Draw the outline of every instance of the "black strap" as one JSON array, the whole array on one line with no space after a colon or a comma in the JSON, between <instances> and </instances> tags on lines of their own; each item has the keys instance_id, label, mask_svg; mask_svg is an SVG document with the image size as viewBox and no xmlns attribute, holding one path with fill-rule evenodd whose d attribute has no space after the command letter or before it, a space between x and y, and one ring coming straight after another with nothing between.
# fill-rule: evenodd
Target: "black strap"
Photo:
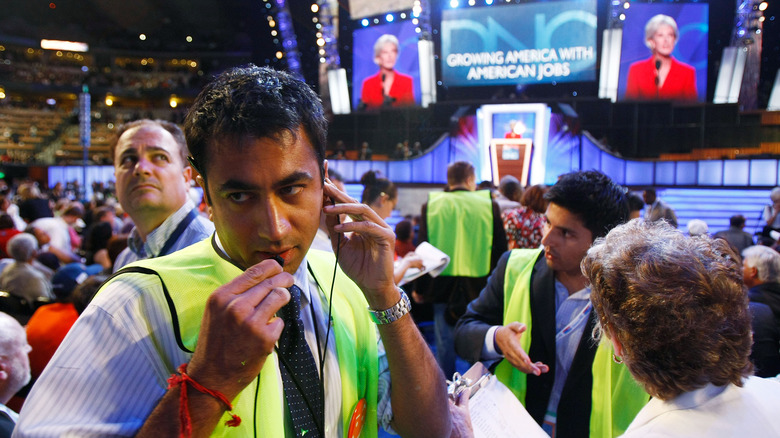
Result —
<instances>
[{"instance_id":1,"label":"black strap","mask_svg":"<svg viewBox=\"0 0 780 438\"><path fill-rule=\"evenodd\" d=\"M158 256L162 256L168 254L175 243L181 236L192 221L196 218L198 214L196 208L193 208L184 219L180 222L166 241Z\"/></svg>"},{"instance_id":2,"label":"black strap","mask_svg":"<svg viewBox=\"0 0 780 438\"><path fill-rule=\"evenodd\" d=\"M189 353L194 353L194 351L190 350L184 346L183 339L181 335L181 331L178 319L178 314L176 310L174 302L162 278L158 272L148 268L135 266L131 266L129 267L124 267L105 280L103 284L106 284L110 280L120 275L127 273L134 273L157 276L160 281L164 295L170 311L172 321L173 329L177 344L182 351Z\"/></svg>"}]
</instances>

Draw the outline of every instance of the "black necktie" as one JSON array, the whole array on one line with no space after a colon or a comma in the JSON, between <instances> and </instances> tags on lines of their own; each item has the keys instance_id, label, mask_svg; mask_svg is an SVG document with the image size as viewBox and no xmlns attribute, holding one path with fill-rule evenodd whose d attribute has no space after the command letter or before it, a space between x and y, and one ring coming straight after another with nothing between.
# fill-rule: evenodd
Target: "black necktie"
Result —
<instances>
[{"instance_id":1,"label":"black necktie","mask_svg":"<svg viewBox=\"0 0 780 438\"><path fill-rule=\"evenodd\" d=\"M296 437L320 437L320 430L317 426L323 424L323 396L315 362L304 336L304 326L300 318L301 296L301 289L294 285L289 288L291 297L290 302L279 311L285 325L279 340L278 351L282 366L280 368L285 396L290 411Z\"/></svg>"}]
</instances>

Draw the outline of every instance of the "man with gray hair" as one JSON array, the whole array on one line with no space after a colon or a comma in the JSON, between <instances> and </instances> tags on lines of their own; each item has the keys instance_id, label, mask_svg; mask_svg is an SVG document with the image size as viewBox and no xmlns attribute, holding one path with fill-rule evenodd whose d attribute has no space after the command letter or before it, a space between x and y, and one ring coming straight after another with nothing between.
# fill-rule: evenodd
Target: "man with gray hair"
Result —
<instances>
[{"instance_id":1,"label":"man with gray hair","mask_svg":"<svg viewBox=\"0 0 780 438\"><path fill-rule=\"evenodd\" d=\"M214 232L214 226L209 220L199 215L196 206L188 197L190 182L193 177L191 168L187 163L188 148L182 130L176 125L166 121L145 119L124 124L119 128L116 140L111 148L116 178L116 194L121 206L133 220L135 226L128 239L128 247L118 256L114 266L114 271L134 261L166 255L209 237Z\"/></svg>"},{"instance_id":2,"label":"man with gray hair","mask_svg":"<svg viewBox=\"0 0 780 438\"><path fill-rule=\"evenodd\" d=\"M743 280L748 289L748 295L751 302L764 303L770 307L774 315L776 323L780 329L780 254L775 250L765 246L756 245L746 248L743 252Z\"/></svg>"},{"instance_id":3,"label":"man with gray hair","mask_svg":"<svg viewBox=\"0 0 780 438\"><path fill-rule=\"evenodd\" d=\"M34 302L37 298L54 298L50 282L33 264L38 251L38 244L36 238L28 233L21 233L10 239L7 245L7 251L14 260L12 264L5 268L0 276L0 290L5 291L30 303Z\"/></svg>"},{"instance_id":4,"label":"man with gray hair","mask_svg":"<svg viewBox=\"0 0 780 438\"><path fill-rule=\"evenodd\" d=\"M0 311L0 437L10 437L18 417L17 413L12 410L5 405L15 394L30 381L30 368L28 354L31 350L26 338L25 330L14 318Z\"/></svg>"}]
</instances>

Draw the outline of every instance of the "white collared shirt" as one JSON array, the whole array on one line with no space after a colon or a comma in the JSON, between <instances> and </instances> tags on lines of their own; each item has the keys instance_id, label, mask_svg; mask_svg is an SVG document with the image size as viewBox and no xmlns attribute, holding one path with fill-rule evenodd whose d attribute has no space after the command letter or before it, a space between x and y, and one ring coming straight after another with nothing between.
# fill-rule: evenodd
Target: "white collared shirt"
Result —
<instances>
[{"instance_id":1,"label":"white collared shirt","mask_svg":"<svg viewBox=\"0 0 780 438\"><path fill-rule=\"evenodd\" d=\"M673 399L665 401L654 398L639 412L622 437L628 438L651 437L687 437L727 438L743 436L748 437L780 437L780 422L777 417L780 404L780 383L776 380L751 376L743 380L743 388L730 384L718 387L711 384L683 394Z\"/></svg>"}]
</instances>

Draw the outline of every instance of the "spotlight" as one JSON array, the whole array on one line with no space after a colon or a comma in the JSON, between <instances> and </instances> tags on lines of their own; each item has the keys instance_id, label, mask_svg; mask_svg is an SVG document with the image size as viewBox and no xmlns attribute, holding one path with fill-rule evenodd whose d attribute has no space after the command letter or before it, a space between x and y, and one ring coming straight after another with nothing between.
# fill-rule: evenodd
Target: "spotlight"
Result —
<instances>
[{"instance_id":1,"label":"spotlight","mask_svg":"<svg viewBox=\"0 0 780 438\"><path fill-rule=\"evenodd\" d=\"M386 17L385 16L387 22L393 22L394 20L394 15L392 14L387 14Z\"/></svg>"},{"instance_id":2,"label":"spotlight","mask_svg":"<svg viewBox=\"0 0 780 438\"><path fill-rule=\"evenodd\" d=\"M363 27L367 27L369 24L369 23L368 19L364 18L361 22L361 24Z\"/></svg>"},{"instance_id":3,"label":"spotlight","mask_svg":"<svg viewBox=\"0 0 780 438\"><path fill-rule=\"evenodd\" d=\"M450 7L453 8L457 8L459 4L458 0L450 0Z\"/></svg>"}]
</instances>

